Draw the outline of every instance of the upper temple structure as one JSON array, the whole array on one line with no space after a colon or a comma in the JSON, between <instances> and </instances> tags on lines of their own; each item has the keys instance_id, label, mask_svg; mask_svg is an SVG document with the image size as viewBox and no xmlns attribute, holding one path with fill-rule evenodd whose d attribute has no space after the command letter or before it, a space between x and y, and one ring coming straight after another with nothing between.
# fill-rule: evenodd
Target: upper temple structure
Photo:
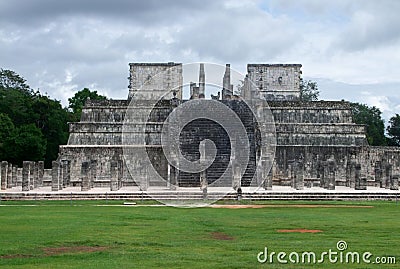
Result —
<instances>
[{"instance_id":1,"label":"upper temple structure","mask_svg":"<svg viewBox=\"0 0 400 269\"><path fill-rule=\"evenodd\" d=\"M59 158L54 164L59 172L53 175L52 190L56 191L68 186L80 186L83 191L91 188L110 186L110 190L114 191L126 186L137 186L142 190L155 186L174 189L189 187L205 188L210 185L228 187L236 189L257 184L267 190L276 185L290 186L298 190L309 187L318 187L333 190L337 185L359 190L372 186L397 190L400 164L400 149L392 147L370 147L367 142L365 126L353 123L350 103L343 101L302 101L300 92L301 64L247 64L247 75L240 79L244 82L239 89L232 81L232 70L227 63L220 78L222 88L211 92L211 99L216 100L236 113L247 133L247 137L238 139L248 139L250 156L245 171L237 173L234 165L239 156L232 156L230 139L223 128L215 122L207 119L198 119L187 124L179 135L180 150L187 159L194 161L201 159L201 140L211 139L216 146L216 157L211 166L204 172L192 173L179 170L168 161L161 146L161 133L169 115L187 99L205 99L209 92L207 66L198 63L197 76L191 79L198 82L184 80L185 71L182 63L129 63L129 92L126 100L88 100L82 110L80 122L70 124L70 136L67 145L60 146ZM124 143L123 132L128 106L140 89L140 94L151 100L162 97L154 107L144 101L133 108L135 120L131 120L131 133L145 127L145 143L135 142L130 146L145 149L155 170L164 181L153 175L151 171L142 167L140 158L124 158ZM260 145L259 140L266 122L256 122L254 113L264 113L266 106L255 112L245 104L257 98L267 101L274 123L276 149L271 155ZM217 109L212 113L219 114L224 113ZM217 182L223 173L224 180ZM233 168L226 171L231 163ZM132 170L128 166L137 167Z\"/></svg>"}]
</instances>

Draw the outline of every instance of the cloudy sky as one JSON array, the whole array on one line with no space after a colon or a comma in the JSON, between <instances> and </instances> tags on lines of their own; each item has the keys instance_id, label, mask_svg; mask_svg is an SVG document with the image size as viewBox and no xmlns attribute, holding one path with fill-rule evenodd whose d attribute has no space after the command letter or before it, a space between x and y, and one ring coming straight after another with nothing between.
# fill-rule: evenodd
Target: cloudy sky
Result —
<instances>
[{"instance_id":1,"label":"cloudy sky","mask_svg":"<svg viewBox=\"0 0 400 269\"><path fill-rule=\"evenodd\" d=\"M318 81L322 99L337 100L343 99L365 103L379 107L387 119L395 113L400 113L400 0L338 0L332 1L310 0L221 1L215 0L115 0L111 1L83 0L56 1L51 0L0 0L0 68L12 69L27 79L31 87L45 93L67 105L67 99L85 86L115 99L127 97L128 62L211 62L220 64L231 63L232 68L245 73L247 63L301 63L304 78Z\"/></svg>"}]
</instances>

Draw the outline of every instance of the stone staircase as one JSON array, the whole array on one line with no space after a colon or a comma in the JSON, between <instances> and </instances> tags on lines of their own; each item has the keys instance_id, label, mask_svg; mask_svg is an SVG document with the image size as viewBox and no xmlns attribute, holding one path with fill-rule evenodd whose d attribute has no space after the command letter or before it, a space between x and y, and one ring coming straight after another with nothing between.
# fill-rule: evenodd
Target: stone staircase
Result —
<instances>
[{"instance_id":1,"label":"stone staircase","mask_svg":"<svg viewBox=\"0 0 400 269\"><path fill-rule=\"evenodd\" d=\"M216 158L211 166L207 170L207 177L208 183L215 187L228 187L232 186L232 171L227 169L229 165L231 154L231 143L228 135L224 128L212 120L206 119L198 119L191 122L183 128L180 138L180 145L182 153L188 160L193 161L199 160L200 156L199 147L200 142L205 139L209 139L213 141L217 149L217 153ZM249 141L250 147L250 158L244 175L242 179L242 186L249 186L256 169L256 165L254 119L252 112L244 102L235 100L223 100L222 103L237 114L241 121L241 124L245 127ZM200 186L200 177L199 173L191 173L180 171L179 178L179 186L186 187L196 187ZM218 179L223 175L226 170L227 174L219 180ZM213 113L224 113L221 111L213 111ZM244 159L242 162L246 162Z\"/></svg>"}]
</instances>

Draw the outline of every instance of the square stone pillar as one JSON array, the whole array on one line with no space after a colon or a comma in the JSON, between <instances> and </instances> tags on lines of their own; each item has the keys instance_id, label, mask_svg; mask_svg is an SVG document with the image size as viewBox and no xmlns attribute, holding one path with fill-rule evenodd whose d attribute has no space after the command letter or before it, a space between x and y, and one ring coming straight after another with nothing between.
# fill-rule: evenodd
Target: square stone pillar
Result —
<instances>
[{"instance_id":1,"label":"square stone pillar","mask_svg":"<svg viewBox=\"0 0 400 269\"><path fill-rule=\"evenodd\" d=\"M22 176L22 191L29 191L30 189L30 162L28 161L23 161Z\"/></svg>"},{"instance_id":2,"label":"square stone pillar","mask_svg":"<svg viewBox=\"0 0 400 269\"><path fill-rule=\"evenodd\" d=\"M59 169L59 163L57 161L53 161L52 164L52 172L51 170L52 178L52 191L58 191L59 189L60 174Z\"/></svg>"},{"instance_id":3,"label":"square stone pillar","mask_svg":"<svg viewBox=\"0 0 400 269\"><path fill-rule=\"evenodd\" d=\"M201 172L200 173L200 188L202 191L207 190L208 186L207 175L207 171L205 170Z\"/></svg>"},{"instance_id":4,"label":"square stone pillar","mask_svg":"<svg viewBox=\"0 0 400 269\"><path fill-rule=\"evenodd\" d=\"M118 189L121 189L123 185L124 169L124 164L123 160L118 160Z\"/></svg>"},{"instance_id":5,"label":"square stone pillar","mask_svg":"<svg viewBox=\"0 0 400 269\"><path fill-rule=\"evenodd\" d=\"M13 187L17 187L18 183L17 184L18 178L18 168L17 166L13 166L12 171L13 169L12 174L12 183Z\"/></svg>"},{"instance_id":6,"label":"square stone pillar","mask_svg":"<svg viewBox=\"0 0 400 269\"><path fill-rule=\"evenodd\" d=\"M97 178L97 160L91 160L90 163L90 188L94 188L95 187L94 185Z\"/></svg>"},{"instance_id":7,"label":"square stone pillar","mask_svg":"<svg viewBox=\"0 0 400 269\"><path fill-rule=\"evenodd\" d=\"M361 166L360 164L356 164L355 169L355 190L366 190L367 188L367 184L366 179L365 177L361 177Z\"/></svg>"},{"instance_id":8,"label":"square stone pillar","mask_svg":"<svg viewBox=\"0 0 400 269\"><path fill-rule=\"evenodd\" d=\"M111 191L115 191L119 190L119 186L118 179L119 175L118 162L116 161L111 161L110 168L110 189Z\"/></svg>"},{"instance_id":9,"label":"square stone pillar","mask_svg":"<svg viewBox=\"0 0 400 269\"><path fill-rule=\"evenodd\" d=\"M392 166L391 164L387 164L385 168L386 168L385 170L386 174L385 181L385 187L386 189L390 189L390 185L392 180L393 172Z\"/></svg>"},{"instance_id":10,"label":"square stone pillar","mask_svg":"<svg viewBox=\"0 0 400 269\"><path fill-rule=\"evenodd\" d=\"M272 167L268 172L264 182L264 189L267 190L272 190L273 188L273 172Z\"/></svg>"},{"instance_id":11,"label":"square stone pillar","mask_svg":"<svg viewBox=\"0 0 400 269\"><path fill-rule=\"evenodd\" d=\"M320 161L318 169L319 169L320 183L320 188L326 188L327 173L327 166L325 161Z\"/></svg>"},{"instance_id":12,"label":"square stone pillar","mask_svg":"<svg viewBox=\"0 0 400 269\"><path fill-rule=\"evenodd\" d=\"M178 171L174 166L170 165L169 164L170 170L169 168L170 175L169 173L170 180L170 184L169 186L170 190L176 190L177 186L178 178Z\"/></svg>"},{"instance_id":13,"label":"square stone pillar","mask_svg":"<svg viewBox=\"0 0 400 269\"><path fill-rule=\"evenodd\" d=\"M61 190L63 189L63 184L64 186L63 179L64 177L63 172L64 172L62 168L62 164L63 163L59 162L58 173L59 175L58 176L59 180L58 178L58 185L59 183L58 189Z\"/></svg>"},{"instance_id":14,"label":"square stone pillar","mask_svg":"<svg viewBox=\"0 0 400 269\"><path fill-rule=\"evenodd\" d=\"M39 161L38 164L38 186L41 187L43 186L44 168L44 163L43 161Z\"/></svg>"},{"instance_id":15,"label":"square stone pillar","mask_svg":"<svg viewBox=\"0 0 400 269\"><path fill-rule=\"evenodd\" d=\"M139 169L139 179L140 177L139 187L141 191L147 191L149 184L149 173L148 168L142 165L138 167Z\"/></svg>"},{"instance_id":16,"label":"square stone pillar","mask_svg":"<svg viewBox=\"0 0 400 269\"><path fill-rule=\"evenodd\" d=\"M298 165L295 176L294 187L297 190L303 190L304 188L304 171L300 165Z\"/></svg>"},{"instance_id":17,"label":"square stone pillar","mask_svg":"<svg viewBox=\"0 0 400 269\"><path fill-rule=\"evenodd\" d=\"M29 182L29 186L30 190L33 190L34 188L34 163L33 161L29 161L29 178L30 178Z\"/></svg>"},{"instance_id":18,"label":"square stone pillar","mask_svg":"<svg viewBox=\"0 0 400 269\"><path fill-rule=\"evenodd\" d=\"M22 177L23 168L17 168L17 187L22 187L22 179L23 175Z\"/></svg>"},{"instance_id":19,"label":"square stone pillar","mask_svg":"<svg viewBox=\"0 0 400 269\"><path fill-rule=\"evenodd\" d=\"M355 188L355 173L356 157L357 156L353 155L347 160L346 173L346 187Z\"/></svg>"},{"instance_id":20,"label":"square stone pillar","mask_svg":"<svg viewBox=\"0 0 400 269\"><path fill-rule=\"evenodd\" d=\"M90 162L84 161L86 162L82 162L81 169L81 191L86 191L90 190Z\"/></svg>"},{"instance_id":21,"label":"square stone pillar","mask_svg":"<svg viewBox=\"0 0 400 269\"><path fill-rule=\"evenodd\" d=\"M336 184L336 167L337 169L336 161L334 157L334 155L333 155L327 159L326 164L327 171L327 175L325 183L327 185L325 185L328 190L335 190Z\"/></svg>"},{"instance_id":22,"label":"square stone pillar","mask_svg":"<svg viewBox=\"0 0 400 269\"><path fill-rule=\"evenodd\" d=\"M61 161L61 167L62 173L61 171L62 177L62 183L63 188L68 187L70 184L70 162L68 160L65 160Z\"/></svg>"},{"instance_id":23,"label":"square stone pillar","mask_svg":"<svg viewBox=\"0 0 400 269\"><path fill-rule=\"evenodd\" d=\"M399 190L399 176L397 175L392 175L390 187L391 190Z\"/></svg>"},{"instance_id":24,"label":"square stone pillar","mask_svg":"<svg viewBox=\"0 0 400 269\"><path fill-rule=\"evenodd\" d=\"M381 166L381 162L376 162L374 170L375 176L375 187L380 187L382 183L383 175L382 167Z\"/></svg>"},{"instance_id":25,"label":"square stone pillar","mask_svg":"<svg viewBox=\"0 0 400 269\"><path fill-rule=\"evenodd\" d=\"M7 186L7 177L8 165L7 161L2 161L1 164L1 169L0 173L1 179L1 190L6 190Z\"/></svg>"},{"instance_id":26,"label":"square stone pillar","mask_svg":"<svg viewBox=\"0 0 400 269\"><path fill-rule=\"evenodd\" d=\"M232 165L233 174L232 177L232 188L237 191L240 187L241 189L241 171L240 166L235 164L236 165Z\"/></svg>"},{"instance_id":27,"label":"square stone pillar","mask_svg":"<svg viewBox=\"0 0 400 269\"><path fill-rule=\"evenodd\" d=\"M200 180L200 188L202 192L202 196L203 200L204 200L208 199L208 187L207 174L207 170L203 170L205 171L201 171L199 176Z\"/></svg>"},{"instance_id":28,"label":"square stone pillar","mask_svg":"<svg viewBox=\"0 0 400 269\"><path fill-rule=\"evenodd\" d=\"M272 166L268 171L266 171L267 167L267 162L266 160L262 160L261 162L263 178L264 182L264 186L263 186L265 190L272 190L273 170Z\"/></svg>"},{"instance_id":29,"label":"square stone pillar","mask_svg":"<svg viewBox=\"0 0 400 269\"><path fill-rule=\"evenodd\" d=\"M356 164L354 162L351 167L351 172L350 176L349 185L350 188L354 188L355 190L355 181L356 175L355 176L356 171L355 173L356 167L355 169Z\"/></svg>"},{"instance_id":30,"label":"square stone pillar","mask_svg":"<svg viewBox=\"0 0 400 269\"><path fill-rule=\"evenodd\" d=\"M33 188L35 189L39 187L38 170L38 166L37 162L32 162L33 182Z\"/></svg>"},{"instance_id":31,"label":"square stone pillar","mask_svg":"<svg viewBox=\"0 0 400 269\"><path fill-rule=\"evenodd\" d=\"M13 171L13 167L11 163L9 163L7 169L7 189L11 188L13 187L12 180Z\"/></svg>"}]
</instances>

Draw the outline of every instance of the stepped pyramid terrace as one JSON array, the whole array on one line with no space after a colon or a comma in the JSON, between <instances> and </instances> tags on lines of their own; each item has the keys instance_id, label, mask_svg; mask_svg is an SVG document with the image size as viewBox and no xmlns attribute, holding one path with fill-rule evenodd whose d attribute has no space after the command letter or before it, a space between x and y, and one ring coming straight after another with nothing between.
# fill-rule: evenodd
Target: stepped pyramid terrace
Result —
<instances>
[{"instance_id":1,"label":"stepped pyramid terrace","mask_svg":"<svg viewBox=\"0 0 400 269\"><path fill-rule=\"evenodd\" d=\"M398 181L400 174L400 149L395 147L373 147L368 145L365 126L353 123L350 103L345 101L302 101L300 90L301 64L247 64L247 75L238 79L243 83L238 87L229 63L223 67L223 71L217 79L211 65L203 64L191 65L198 72L187 81L185 64L170 62L166 63L129 63L129 90L126 100L87 100L79 122L71 123L68 144L60 146L59 158L53 162L53 169L43 169L43 163L24 162L22 169L5 162L1 163L1 191L28 192L41 189L53 194L68 190L90 194L97 190L111 194L123 192L149 192L155 189L174 192L189 190L203 198L214 188L224 188L233 193L274 193L278 191L300 193L335 191L342 193L363 193L370 190L391 195L398 192ZM183 158L193 163L209 162L207 153L213 152L213 160L206 169L191 172L181 168ZM188 109L198 118L187 122L177 131L172 119L184 119L187 115L178 111L182 107ZM178 141L179 150L170 146L171 153L163 149L163 133L167 129L172 135L167 144ZM223 127L224 120L231 123L231 129ZM226 115L226 110L232 111L231 116ZM238 136L240 129L245 135ZM151 165L146 164L145 158L149 160ZM136 152L145 153L146 158ZM205 116L211 114L212 119Z\"/></svg>"}]
</instances>

